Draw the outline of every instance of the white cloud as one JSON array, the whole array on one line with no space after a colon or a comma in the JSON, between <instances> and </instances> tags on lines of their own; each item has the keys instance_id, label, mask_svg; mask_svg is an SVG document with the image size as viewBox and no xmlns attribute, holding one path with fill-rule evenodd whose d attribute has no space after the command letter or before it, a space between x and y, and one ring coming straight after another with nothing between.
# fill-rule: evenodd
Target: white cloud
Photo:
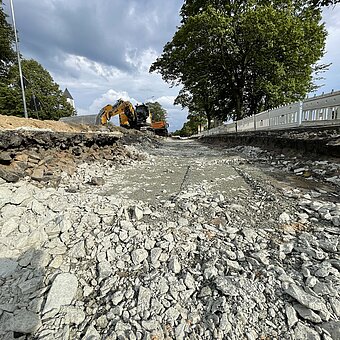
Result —
<instances>
[{"instance_id":1,"label":"white cloud","mask_svg":"<svg viewBox=\"0 0 340 340\"><path fill-rule=\"evenodd\" d=\"M138 72L143 72L147 73L149 70L151 64L155 61L158 56L156 51L154 49L150 48L141 51L136 48L135 48L130 47L126 49L125 57L127 62L138 70Z\"/></svg>"},{"instance_id":2,"label":"white cloud","mask_svg":"<svg viewBox=\"0 0 340 340\"><path fill-rule=\"evenodd\" d=\"M126 101L130 101L132 104L136 104L137 102L133 97L132 99L126 91L119 92L121 91L116 91L113 89L109 89L106 93L102 94L99 98L96 98L90 106L90 111L92 112L94 111L99 112L99 110L103 107L108 104L114 104L118 99L122 99Z\"/></svg>"},{"instance_id":3,"label":"white cloud","mask_svg":"<svg viewBox=\"0 0 340 340\"><path fill-rule=\"evenodd\" d=\"M332 63L328 70L322 75L325 79L321 81L318 81L318 84L326 84L317 91L318 95L319 94L324 91L325 92L329 92L333 89L336 90L340 90L340 80L339 76L340 72L340 51L339 47L340 43L340 23L339 19L340 15L340 6L331 7L331 6L324 9L323 14L323 19L326 25L326 28L328 32L328 35L326 40L325 55L319 62L323 64Z\"/></svg>"}]
</instances>

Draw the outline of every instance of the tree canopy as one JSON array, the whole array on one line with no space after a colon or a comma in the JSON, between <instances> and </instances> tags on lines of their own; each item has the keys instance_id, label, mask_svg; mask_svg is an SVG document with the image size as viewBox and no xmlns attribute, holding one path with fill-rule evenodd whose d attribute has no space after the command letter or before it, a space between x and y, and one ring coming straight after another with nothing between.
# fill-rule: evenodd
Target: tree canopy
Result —
<instances>
[{"instance_id":1,"label":"tree canopy","mask_svg":"<svg viewBox=\"0 0 340 340\"><path fill-rule=\"evenodd\" d=\"M66 116L70 116L75 114L73 107L67 102L61 91L47 70L45 70L36 60L23 60L21 64L24 77L26 101L28 104L28 115L32 118L57 120L61 117ZM13 64L9 69L7 77L0 82L0 110L1 114L10 115L23 116L22 97L19 77L18 64Z\"/></svg>"},{"instance_id":2,"label":"tree canopy","mask_svg":"<svg viewBox=\"0 0 340 340\"><path fill-rule=\"evenodd\" d=\"M183 88L174 102L200 113L205 112L209 123L212 117L239 119L275 106L303 98L313 87L312 75L316 63L324 54L326 31L324 25L320 23L321 11L319 7L309 5L302 1L274 1L252 0L248 1L238 0L231 1L219 0L186 0L181 10L182 23L170 42L165 45L162 55L151 65L150 72L158 71L164 80L174 85L182 84Z\"/></svg>"},{"instance_id":3,"label":"tree canopy","mask_svg":"<svg viewBox=\"0 0 340 340\"><path fill-rule=\"evenodd\" d=\"M16 55L14 50L13 45L15 41L14 36L14 32L11 25L8 24L7 19L6 21L7 16L4 12L2 6L2 0L0 0L0 77L6 76L8 70L11 63L15 62Z\"/></svg>"},{"instance_id":4,"label":"tree canopy","mask_svg":"<svg viewBox=\"0 0 340 340\"><path fill-rule=\"evenodd\" d=\"M152 115L152 120L153 122L162 121L166 121L167 117L167 111L162 106L159 102L147 102L146 104L148 107Z\"/></svg>"}]
</instances>

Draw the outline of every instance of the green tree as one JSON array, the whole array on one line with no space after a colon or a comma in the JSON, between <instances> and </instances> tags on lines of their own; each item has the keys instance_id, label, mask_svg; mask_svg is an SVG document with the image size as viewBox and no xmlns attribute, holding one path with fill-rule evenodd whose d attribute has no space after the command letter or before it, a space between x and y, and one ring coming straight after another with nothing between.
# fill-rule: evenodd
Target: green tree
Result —
<instances>
[{"instance_id":1,"label":"green tree","mask_svg":"<svg viewBox=\"0 0 340 340\"><path fill-rule=\"evenodd\" d=\"M193 135L198 133L198 127L201 125L205 125L206 121L207 122L205 118L202 114L198 113L190 113L187 118L187 122L184 123L182 128L180 130L176 130L173 134L173 135L178 136L185 137Z\"/></svg>"},{"instance_id":2,"label":"green tree","mask_svg":"<svg viewBox=\"0 0 340 340\"><path fill-rule=\"evenodd\" d=\"M302 98L313 88L312 76L314 65L323 55L326 35L324 25L320 24L321 10L300 1L264 1L254 0L250 1L198 0L187 0L181 9L182 23L171 41L164 46L163 54L152 64L150 71L160 72L164 80L174 85L182 84L183 88L175 101L184 105L190 104L195 107L195 111L205 112L209 123L211 117L239 119L274 106Z\"/></svg>"},{"instance_id":3,"label":"green tree","mask_svg":"<svg viewBox=\"0 0 340 340\"><path fill-rule=\"evenodd\" d=\"M0 0L0 82L2 82L2 78L6 75L10 65L12 63L15 61L15 57L16 55L13 49L13 45L15 41L14 38L14 32L11 26L6 20L7 16L4 12L2 6L2 0Z\"/></svg>"},{"instance_id":4,"label":"green tree","mask_svg":"<svg viewBox=\"0 0 340 340\"><path fill-rule=\"evenodd\" d=\"M159 102L147 102L146 104L148 107L152 115L152 120L153 122L162 121L166 121L167 117L167 111L162 106Z\"/></svg>"},{"instance_id":5,"label":"green tree","mask_svg":"<svg viewBox=\"0 0 340 340\"><path fill-rule=\"evenodd\" d=\"M22 69L24 77L26 101L28 104L28 115L32 118L57 120L62 117L74 115L75 111L71 105L66 100L61 91L47 70L42 67L36 60L22 60ZM5 83L0 84L0 113L8 115L23 116L22 105L21 91L19 78L18 65L15 64L10 67Z\"/></svg>"}]
</instances>

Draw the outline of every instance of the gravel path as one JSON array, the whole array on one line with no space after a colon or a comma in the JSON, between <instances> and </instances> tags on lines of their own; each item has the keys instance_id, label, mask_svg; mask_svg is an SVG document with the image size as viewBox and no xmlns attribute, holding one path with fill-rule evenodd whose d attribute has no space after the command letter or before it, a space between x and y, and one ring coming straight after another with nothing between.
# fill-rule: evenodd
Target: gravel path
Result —
<instances>
[{"instance_id":1,"label":"gravel path","mask_svg":"<svg viewBox=\"0 0 340 340\"><path fill-rule=\"evenodd\" d=\"M307 161L302 169L299 162L280 156L275 158L259 149L246 147L229 150L214 148L191 141L167 141L157 147L138 150L128 146L124 166L108 160L79 164L73 176L63 173L59 186L47 188L26 178L16 183L0 182L0 339L7 339L240 339L340 339L340 334L340 268L339 255L340 213L338 177L339 163ZM288 181L288 172L299 177L299 181ZM308 170L314 176L304 176Z\"/></svg>"}]
</instances>

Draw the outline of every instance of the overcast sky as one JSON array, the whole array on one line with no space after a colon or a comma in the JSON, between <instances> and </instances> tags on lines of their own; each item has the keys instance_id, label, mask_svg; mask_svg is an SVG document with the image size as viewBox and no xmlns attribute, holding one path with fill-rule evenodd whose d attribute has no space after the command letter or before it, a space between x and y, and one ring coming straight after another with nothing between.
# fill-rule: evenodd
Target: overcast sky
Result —
<instances>
[{"instance_id":1,"label":"overcast sky","mask_svg":"<svg viewBox=\"0 0 340 340\"><path fill-rule=\"evenodd\" d=\"M17 29L19 34L21 52L25 58L33 58L43 65L50 73L63 90L67 87L74 98L78 114L96 114L103 106L120 98L136 103L151 101L159 101L167 110L171 131L181 128L188 113L180 107L172 106L179 89L169 87L158 74L149 74L148 70L151 64L161 53L166 42L170 41L180 21L179 12L184 0L38 0L34 1L14 0ZM326 55L321 62L333 63L329 71L324 74L324 85L317 93L340 90L340 6L325 10L324 17L329 34L327 40ZM9 0L3 0L5 11L10 13Z\"/></svg>"}]
</instances>

